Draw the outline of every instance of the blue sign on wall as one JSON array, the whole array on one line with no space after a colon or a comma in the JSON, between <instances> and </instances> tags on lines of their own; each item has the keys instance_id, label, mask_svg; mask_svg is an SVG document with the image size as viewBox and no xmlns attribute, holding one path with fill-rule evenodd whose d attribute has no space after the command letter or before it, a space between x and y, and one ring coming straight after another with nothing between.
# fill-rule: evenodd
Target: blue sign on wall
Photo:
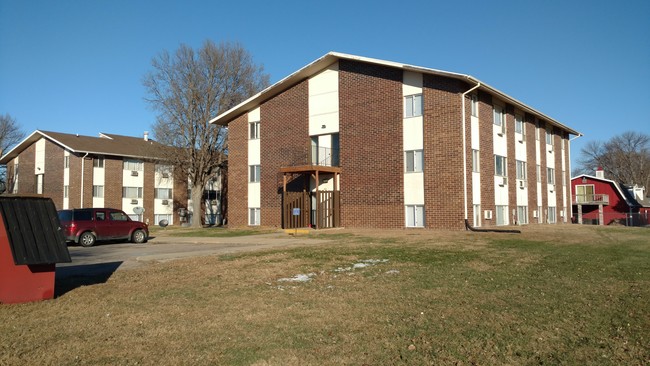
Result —
<instances>
[{"instance_id":1,"label":"blue sign on wall","mask_svg":"<svg viewBox=\"0 0 650 366\"><path fill-rule=\"evenodd\" d=\"M300 208L293 208L292 211L292 215L295 216L299 216L300 214Z\"/></svg>"}]
</instances>

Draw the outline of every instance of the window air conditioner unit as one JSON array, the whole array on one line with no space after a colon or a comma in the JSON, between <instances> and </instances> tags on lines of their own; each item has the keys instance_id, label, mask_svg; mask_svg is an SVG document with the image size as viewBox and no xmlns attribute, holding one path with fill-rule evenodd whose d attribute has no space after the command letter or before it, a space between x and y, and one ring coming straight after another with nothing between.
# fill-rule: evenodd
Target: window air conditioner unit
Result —
<instances>
[{"instance_id":1,"label":"window air conditioner unit","mask_svg":"<svg viewBox=\"0 0 650 366\"><path fill-rule=\"evenodd\" d=\"M519 187L520 189L524 189L525 187L525 182L522 180L520 180L519 183Z\"/></svg>"},{"instance_id":2,"label":"window air conditioner unit","mask_svg":"<svg viewBox=\"0 0 650 366\"><path fill-rule=\"evenodd\" d=\"M162 200L162 205L168 205L168 200Z\"/></svg>"},{"instance_id":3,"label":"window air conditioner unit","mask_svg":"<svg viewBox=\"0 0 650 366\"><path fill-rule=\"evenodd\" d=\"M490 210L485 210L484 213L484 218L487 220L491 220L492 218L492 211Z\"/></svg>"},{"instance_id":4,"label":"window air conditioner unit","mask_svg":"<svg viewBox=\"0 0 650 366\"><path fill-rule=\"evenodd\" d=\"M131 176L138 176L138 171L131 171Z\"/></svg>"},{"instance_id":5,"label":"window air conditioner unit","mask_svg":"<svg viewBox=\"0 0 650 366\"><path fill-rule=\"evenodd\" d=\"M131 204L135 205L138 204L138 200L136 199L132 199L131 202Z\"/></svg>"},{"instance_id":6,"label":"window air conditioner unit","mask_svg":"<svg viewBox=\"0 0 650 366\"><path fill-rule=\"evenodd\" d=\"M538 216L538 212L537 210L533 210L533 218L537 218Z\"/></svg>"}]
</instances>

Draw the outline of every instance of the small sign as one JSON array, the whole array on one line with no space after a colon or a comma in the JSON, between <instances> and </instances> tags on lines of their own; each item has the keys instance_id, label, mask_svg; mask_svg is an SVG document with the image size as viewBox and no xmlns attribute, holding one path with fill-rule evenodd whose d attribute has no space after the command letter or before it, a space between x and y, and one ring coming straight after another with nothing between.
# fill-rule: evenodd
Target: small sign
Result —
<instances>
[{"instance_id":1,"label":"small sign","mask_svg":"<svg viewBox=\"0 0 650 366\"><path fill-rule=\"evenodd\" d=\"M300 208L293 208L292 211L292 215L295 216L299 216L300 214Z\"/></svg>"}]
</instances>

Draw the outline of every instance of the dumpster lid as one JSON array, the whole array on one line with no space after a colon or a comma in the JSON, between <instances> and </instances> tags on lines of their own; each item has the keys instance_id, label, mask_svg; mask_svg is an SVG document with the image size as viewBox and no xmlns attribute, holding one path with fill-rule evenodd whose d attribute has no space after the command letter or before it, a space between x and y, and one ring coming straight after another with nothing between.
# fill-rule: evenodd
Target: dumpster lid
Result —
<instances>
[{"instance_id":1,"label":"dumpster lid","mask_svg":"<svg viewBox=\"0 0 650 366\"><path fill-rule=\"evenodd\" d=\"M15 265L32 265L71 262L71 259L54 204L50 198L39 196L19 196L7 195L0 197L0 213L6 230L6 234L13 256ZM2 239L3 233L0 233L0 239Z\"/></svg>"}]
</instances>

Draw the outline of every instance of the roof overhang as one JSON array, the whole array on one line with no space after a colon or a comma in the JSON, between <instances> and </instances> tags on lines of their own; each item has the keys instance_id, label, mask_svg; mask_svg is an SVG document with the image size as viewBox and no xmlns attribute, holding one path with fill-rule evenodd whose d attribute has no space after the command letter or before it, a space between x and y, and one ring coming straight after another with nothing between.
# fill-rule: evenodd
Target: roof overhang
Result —
<instances>
[{"instance_id":1,"label":"roof overhang","mask_svg":"<svg viewBox=\"0 0 650 366\"><path fill-rule=\"evenodd\" d=\"M304 80L316 74L325 68L341 60L350 60L387 66L420 73L438 75L464 81L473 85L480 85L479 89L494 95L524 112L538 116L569 133L578 136L583 134L571 128L535 109L469 75L456 73L411 65L335 52L330 52L267 88L247 99L241 103L210 120L211 123L227 126L231 121Z\"/></svg>"}]
</instances>

